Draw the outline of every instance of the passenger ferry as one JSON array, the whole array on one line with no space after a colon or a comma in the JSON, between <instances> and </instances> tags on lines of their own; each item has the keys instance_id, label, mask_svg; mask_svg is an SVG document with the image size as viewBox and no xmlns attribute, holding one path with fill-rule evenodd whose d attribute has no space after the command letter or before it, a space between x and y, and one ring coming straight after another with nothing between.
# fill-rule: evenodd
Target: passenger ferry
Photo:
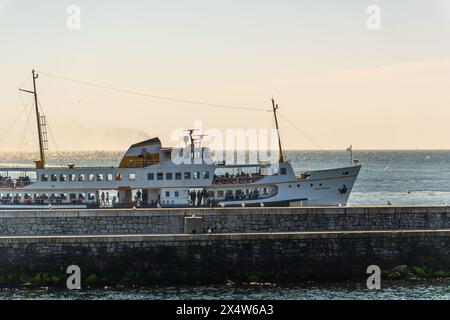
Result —
<instances>
[{"instance_id":1,"label":"passenger ferry","mask_svg":"<svg viewBox=\"0 0 450 320\"><path fill-rule=\"evenodd\" d=\"M180 207L207 206L233 207L256 206L333 206L346 205L361 166L355 165L335 169L295 173L290 163L284 159L278 128L277 111L278 107L272 99L272 104L279 144L279 161L275 166L271 163L235 164L214 161L210 149L197 145L190 129L186 148L171 148L163 147L159 138L154 138L134 144L130 147L116 167L80 167L70 164L65 167L47 167L45 159L47 144L45 119L39 112L36 88L37 73L32 71L34 91L20 90L34 95L39 140L40 156L34 167L24 168L0 168L0 208L79 208L112 206L117 207ZM187 148L190 161L180 164L173 161L173 155L185 152Z\"/></svg>"}]
</instances>

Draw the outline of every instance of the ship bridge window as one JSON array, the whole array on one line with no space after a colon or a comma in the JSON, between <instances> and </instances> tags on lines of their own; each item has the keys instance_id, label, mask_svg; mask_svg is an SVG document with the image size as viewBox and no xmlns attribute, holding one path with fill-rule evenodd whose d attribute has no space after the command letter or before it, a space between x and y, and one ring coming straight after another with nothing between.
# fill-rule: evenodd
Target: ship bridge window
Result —
<instances>
[{"instance_id":1,"label":"ship bridge window","mask_svg":"<svg viewBox=\"0 0 450 320\"><path fill-rule=\"evenodd\" d=\"M203 171L203 179L209 179L210 175L209 171L205 171L204 173Z\"/></svg>"},{"instance_id":2,"label":"ship bridge window","mask_svg":"<svg viewBox=\"0 0 450 320\"><path fill-rule=\"evenodd\" d=\"M172 180L173 176L172 172L167 172L166 175L166 179L168 180Z\"/></svg>"},{"instance_id":3,"label":"ship bridge window","mask_svg":"<svg viewBox=\"0 0 450 320\"><path fill-rule=\"evenodd\" d=\"M51 181L56 182L57 180L57 175L55 174L51 174Z\"/></svg>"},{"instance_id":4,"label":"ship bridge window","mask_svg":"<svg viewBox=\"0 0 450 320\"><path fill-rule=\"evenodd\" d=\"M179 191L175 191L175 194L174 192L175 197L179 197Z\"/></svg>"},{"instance_id":5,"label":"ship bridge window","mask_svg":"<svg viewBox=\"0 0 450 320\"><path fill-rule=\"evenodd\" d=\"M157 172L157 180L163 180L164 176L163 178L163 173L159 172L158 174Z\"/></svg>"},{"instance_id":6,"label":"ship bridge window","mask_svg":"<svg viewBox=\"0 0 450 320\"><path fill-rule=\"evenodd\" d=\"M147 176L147 180L154 180L154 173L148 173Z\"/></svg>"},{"instance_id":7,"label":"ship bridge window","mask_svg":"<svg viewBox=\"0 0 450 320\"><path fill-rule=\"evenodd\" d=\"M66 174L60 174L60 180L61 182L65 182L67 178Z\"/></svg>"},{"instance_id":8,"label":"ship bridge window","mask_svg":"<svg viewBox=\"0 0 450 320\"><path fill-rule=\"evenodd\" d=\"M184 179L191 179L191 172L184 172Z\"/></svg>"},{"instance_id":9,"label":"ship bridge window","mask_svg":"<svg viewBox=\"0 0 450 320\"><path fill-rule=\"evenodd\" d=\"M193 179L200 179L200 172L193 172Z\"/></svg>"},{"instance_id":10,"label":"ship bridge window","mask_svg":"<svg viewBox=\"0 0 450 320\"><path fill-rule=\"evenodd\" d=\"M170 197L170 191L166 191L165 194L166 197Z\"/></svg>"},{"instance_id":11,"label":"ship bridge window","mask_svg":"<svg viewBox=\"0 0 450 320\"><path fill-rule=\"evenodd\" d=\"M72 182L76 180L76 175L74 174L69 174L69 181L73 181Z\"/></svg>"},{"instance_id":12,"label":"ship bridge window","mask_svg":"<svg viewBox=\"0 0 450 320\"><path fill-rule=\"evenodd\" d=\"M122 179L122 177L120 173L116 173L115 176L115 180L117 181L121 181Z\"/></svg>"},{"instance_id":13,"label":"ship bridge window","mask_svg":"<svg viewBox=\"0 0 450 320\"><path fill-rule=\"evenodd\" d=\"M107 174L106 177L106 181L112 181L113 179L113 175L111 174Z\"/></svg>"},{"instance_id":14,"label":"ship bridge window","mask_svg":"<svg viewBox=\"0 0 450 320\"><path fill-rule=\"evenodd\" d=\"M182 178L182 173L180 172L176 172L175 175L175 179L177 180L181 180Z\"/></svg>"},{"instance_id":15,"label":"ship bridge window","mask_svg":"<svg viewBox=\"0 0 450 320\"><path fill-rule=\"evenodd\" d=\"M41 181L46 182L48 181L48 175L46 174L42 174L41 177Z\"/></svg>"},{"instance_id":16,"label":"ship bridge window","mask_svg":"<svg viewBox=\"0 0 450 320\"><path fill-rule=\"evenodd\" d=\"M94 181L95 175L93 174L89 174L88 177L89 181Z\"/></svg>"},{"instance_id":17,"label":"ship bridge window","mask_svg":"<svg viewBox=\"0 0 450 320\"><path fill-rule=\"evenodd\" d=\"M129 176L129 181L136 181L136 174L134 173L130 173Z\"/></svg>"},{"instance_id":18,"label":"ship bridge window","mask_svg":"<svg viewBox=\"0 0 450 320\"><path fill-rule=\"evenodd\" d=\"M85 174L79 174L78 179L78 181L85 181L86 177Z\"/></svg>"},{"instance_id":19,"label":"ship bridge window","mask_svg":"<svg viewBox=\"0 0 450 320\"><path fill-rule=\"evenodd\" d=\"M281 175L286 175L287 173L287 169L285 168L280 168L280 171Z\"/></svg>"},{"instance_id":20,"label":"ship bridge window","mask_svg":"<svg viewBox=\"0 0 450 320\"><path fill-rule=\"evenodd\" d=\"M104 179L104 175L102 174L97 174L97 181L103 181Z\"/></svg>"}]
</instances>

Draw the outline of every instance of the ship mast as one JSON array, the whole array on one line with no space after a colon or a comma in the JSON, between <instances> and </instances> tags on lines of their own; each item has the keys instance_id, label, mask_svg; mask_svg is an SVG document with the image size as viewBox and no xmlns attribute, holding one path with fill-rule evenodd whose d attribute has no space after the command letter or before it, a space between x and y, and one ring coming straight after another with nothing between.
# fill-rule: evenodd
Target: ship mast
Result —
<instances>
[{"instance_id":1,"label":"ship mast","mask_svg":"<svg viewBox=\"0 0 450 320\"><path fill-rule=\"evenodd\" d=\"M45 150L47 149L46 144L47 140L45 136L46 135L45 128L45 117L41 116L39 111L36 84L36 79L38 78L38 74L32 69L33 87L33 91L26 90L22 89L18 89L21 91L33 94L34 98L36 118L37 120L37 125L39 141L40 160L35 161L36 168L41 169L45 168Z\"/></svg>"},{"instance_id":2,"label":"ship mast","mask_svg":"<svg viewBox=\"0 0 450 320\"><path fill-rule=\"evenodd\" d=\"M282 163L284 162L284 158L282 148L280 135L278 123L276 110L278 109L278 104L275 104L275 100L273 98L271 99L272 103L273 111L274 115L276 128L278 137L279 151L279 162Z\"/></svg>"}]
</instances>

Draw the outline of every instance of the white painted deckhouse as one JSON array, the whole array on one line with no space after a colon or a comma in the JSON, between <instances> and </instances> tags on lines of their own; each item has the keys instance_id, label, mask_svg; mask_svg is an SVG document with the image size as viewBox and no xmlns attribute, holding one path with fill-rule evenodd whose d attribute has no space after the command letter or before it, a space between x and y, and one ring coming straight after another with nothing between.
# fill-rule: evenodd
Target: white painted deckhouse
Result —
<instances>
[{"instance_id":1,"label":"white painted deckhouse","mask_svg":"<svg viewBox=\"0 0 450 320\"><path fill-rule=\"evenodd\" d=\"M163 148L159 137L133 144L124 155L117 167L78 167L72 164L65 167L47 167L45 163L46 137L45 119L39 113L37 100L36 85L37 74L33 71L34 91L21 90L34 94L40 149L40 158L33 167L26 168L0 167L0 208L48 208L49 206L57 208L98 207L109 205L121 207L180 207L203 206L327 206L346 205L351 191L360 170L360 166L352 166L335 169L295 173L290 163L284 159L283 152L279 143L279 163L275 166L269 163L260 163L239 165L214 162L210 150L195 144L191 129L189 133L188 154L192 161L180 164L173 162L173 155L185 152L187 148ZM273 111L277 128L277 106L273 103ZM105 192L111 193L109 201L105 200Z\"/></svg>"}]
</instances>

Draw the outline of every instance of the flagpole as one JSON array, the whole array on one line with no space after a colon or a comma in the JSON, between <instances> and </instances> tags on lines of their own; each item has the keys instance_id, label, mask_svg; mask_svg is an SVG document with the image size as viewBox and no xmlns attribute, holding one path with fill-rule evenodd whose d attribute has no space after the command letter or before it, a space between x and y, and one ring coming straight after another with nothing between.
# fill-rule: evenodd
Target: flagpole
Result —
<instances>
[{"instance_id":1,"label":"flagpole","mask_svg":"<svg viewBox=\"0 0 450 320\"><path fill-rule=\"evenodd\" d=\"M350 154L350 166L354 165L353 164L353 153L352 146L351 144L349 148L347 148L347 152L351 153Z\"/></svg>"}]
</instances>

